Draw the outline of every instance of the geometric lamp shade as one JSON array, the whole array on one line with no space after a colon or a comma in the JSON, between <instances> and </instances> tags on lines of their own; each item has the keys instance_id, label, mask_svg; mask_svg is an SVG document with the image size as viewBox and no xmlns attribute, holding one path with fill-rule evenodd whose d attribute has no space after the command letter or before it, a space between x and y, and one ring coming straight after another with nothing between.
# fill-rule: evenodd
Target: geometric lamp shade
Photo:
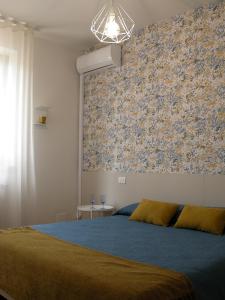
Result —
<instances>
[{"instance_id":1,"label":"geometric lamp shade","mask_svg":"<svg viewBox=\"0 0 225 300\"><path fill-rule=\"evenodd\" d=\"M92 21L91 30L96 37L100 42L107 43L114 43L118 44L124 42L130 38L135 25L134 21L131 18L123 8L119 5L115 4L113 0L112 0L105 4Z\"/></svg>"}]
</instances>

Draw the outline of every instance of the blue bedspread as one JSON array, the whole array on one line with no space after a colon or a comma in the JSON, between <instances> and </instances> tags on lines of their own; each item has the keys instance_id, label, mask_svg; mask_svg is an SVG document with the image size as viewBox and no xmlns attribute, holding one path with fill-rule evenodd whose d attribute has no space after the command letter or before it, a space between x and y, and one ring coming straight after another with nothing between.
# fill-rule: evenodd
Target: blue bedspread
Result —
<instances>
[{"instance_id":1,"label":"blue bedspread","mask_svg":"<svg viewBox=\"0 0 225 300\"><path fill-rule=\"evenodd\" d=\"M198 300L220 300L225 299L225 236L218 236L202 232L183 229L178 229L171 227L167 228L133 221L129 221L127 216L116 215L111 217L99 218L92 221L90 220L75 221L33 226L34 229L58 238L67 241L117 256L149 264L155 265L185 273L191 280Z\"/></svg>"}]
</instances>

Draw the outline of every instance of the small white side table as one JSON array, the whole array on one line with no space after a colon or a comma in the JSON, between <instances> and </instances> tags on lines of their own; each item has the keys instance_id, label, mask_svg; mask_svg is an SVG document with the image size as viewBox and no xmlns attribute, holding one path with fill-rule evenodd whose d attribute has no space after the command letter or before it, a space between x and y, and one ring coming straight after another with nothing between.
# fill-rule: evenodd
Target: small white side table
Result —
<instances>
[{"instance_id":1,"label":"small white side table","mask_svg":"<svg viewBox=\"0 0 225 300\"><path fill-rule=\"evenodd\" d=\"M92 220L95 213L101 213L103 215L109 215L113 213L115 207L107 205L102 206L104 205L82 205L77 207L77 219L78 221L83 211L84 212L89 213L90 217L91 221Z\"/></svg>"}]
</instances>

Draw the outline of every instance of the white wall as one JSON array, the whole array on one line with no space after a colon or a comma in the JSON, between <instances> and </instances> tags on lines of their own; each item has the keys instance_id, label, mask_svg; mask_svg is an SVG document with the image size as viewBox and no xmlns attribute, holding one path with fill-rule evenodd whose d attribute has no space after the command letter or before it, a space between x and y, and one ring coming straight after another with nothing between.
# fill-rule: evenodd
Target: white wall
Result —
<instances>
[{"instance_id":1,"label":"white wall","mask_svg":"<svg viewBox=\"0 0 225 300\"><path fill-rule=\"evenodd\" d=\"M118 208L131 203L139 202L144 198L178 203L183 204L197 204L205 206L212 206L225 207L225 175L208 175L204 176L200 175L180 174L138 173L123 173L115 172L93 171L91 172L83 172L82 189L82 199L83 203L89 203L91 195L95 195L98 200L101 194L105 195L108 204L111 204ZM118 184L118 176L126 176L126 185Z\"/></svg>"},{"instance_id":2,"label":"white wall","mask_svg":"<svg viewBox=\"0 0 225 300\"><path fill-rule=\"evenodd\" d=\"M36 197L35 204L33 208L28 204L25 206L26 210L24 214L24 223L29 224L51 222L64 219L71 219L75 213L75 209L77 198L77 174L78 152L78 99L79 85L78 76L75 71L74 64L76 56L74 51L62 45L36 37L34 49L34 106L45 105L50 107L47 128L34 128L34 143L36 178Z\"/></svg>"}]
</instances>

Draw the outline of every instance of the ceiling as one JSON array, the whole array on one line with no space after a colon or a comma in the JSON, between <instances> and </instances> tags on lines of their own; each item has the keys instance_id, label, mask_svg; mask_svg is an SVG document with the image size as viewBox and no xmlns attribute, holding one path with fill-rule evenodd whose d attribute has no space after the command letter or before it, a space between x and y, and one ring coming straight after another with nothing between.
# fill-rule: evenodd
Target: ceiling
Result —
<instances>
[{"instance_id":1,"label":"ceiling","mask_svg":"<svg viewBox=\"0 0 225 300\"><path fill-rule=\"evenodd\" d=\"M0 11L5 15L14 17L19 19L19 20L28 22L33 26L39 28L39 35L43 36L46 38L58 41L72 46L78 50L83 49L92 45L97 41L90 31L90 25L93 18L101 6L106 1L102 0L0 0ZM218 0L119 0L120 5L121 4L134 20L136 24L136 30L152 23L169 17L193 8L206 4L220 1Z\"/></svg>"}]
</instances>

